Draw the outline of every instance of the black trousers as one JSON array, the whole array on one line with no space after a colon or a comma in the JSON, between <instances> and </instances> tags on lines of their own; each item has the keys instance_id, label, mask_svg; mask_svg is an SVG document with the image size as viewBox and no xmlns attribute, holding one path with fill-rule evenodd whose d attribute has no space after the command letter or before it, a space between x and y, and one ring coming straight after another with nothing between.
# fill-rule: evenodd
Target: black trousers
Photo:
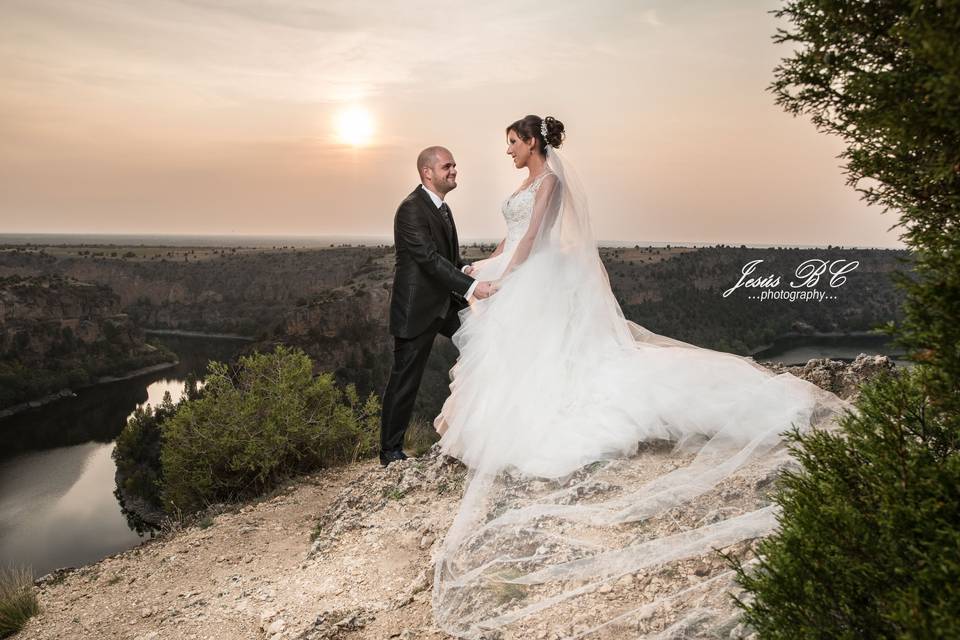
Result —
<instances>
[{"instance_id":1,"label":"black trousers","mask_svg":"<svg viewBox=\"0 0 960 640\"><path fill-rule=\"evenodd\" d=\"M392 451L402 449L405 433L411 417L415 401L434 340L438 333L449 338L461 326L456 306L452 306L446 317L439 317L422 333L412 338L394 337L394 362L382 400L381 429L381 451Z\"/></svg>"}]
</instances>

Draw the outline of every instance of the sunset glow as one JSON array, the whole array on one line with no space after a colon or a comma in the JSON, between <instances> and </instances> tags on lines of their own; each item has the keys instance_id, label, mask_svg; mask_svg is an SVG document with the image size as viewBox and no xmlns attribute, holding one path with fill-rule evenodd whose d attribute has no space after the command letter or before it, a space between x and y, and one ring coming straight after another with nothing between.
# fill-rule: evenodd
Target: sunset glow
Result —
<instances>
[{"instance_id":1,"label":"sunset glow","mask_svg":"<svg viewBox=\"0 0 960 640\"><path fill-rule=\"evenodd\" d=\"M364 107L349 107L339 112L336 118L335 126L338 139L342 142L354 146L365 146L369 144L372 138L374 128L373 117Z\"/></svg>"},{"instance_id":2,"label":"sunset glow","mask_svg":"<svg viewBox=\"0 0 960 640\"><path fill-rule=\"evenodd\" d=\"M836 158L843 145L775 104L766 87L779 60L790 52L772 41L778 0L689 3L604 0L588 5L574 1L458 3L448 13L423 0L405 3L224 2L199 1L137 3L120 0L0 0L0 232L219 232L390 237L395 206L418 180L414 160L426 145L449 147L462 170L453 202L462 241L503 238L502 202L526 177L504 153L504 126L527 114L553 115L566 124L564 149L589 192L591 224L602 241L900 246L891 221L849 188Z\"/></svg>"}]
</instances>

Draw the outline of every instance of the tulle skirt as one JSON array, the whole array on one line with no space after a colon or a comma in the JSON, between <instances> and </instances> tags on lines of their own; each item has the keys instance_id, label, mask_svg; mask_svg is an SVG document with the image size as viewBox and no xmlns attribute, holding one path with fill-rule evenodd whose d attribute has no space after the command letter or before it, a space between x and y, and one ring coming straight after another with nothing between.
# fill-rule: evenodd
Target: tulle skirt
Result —
<instances>
[{"instance_id":1,"label":"tulle skirt","mask_svg":"<svg viewBox=\"0 0 960 640\"><path fill-rule=\"evenodd\" d=\"M776 374L748 358L698 347L650 331L623 318L599 257L548 248L535 253L503 279L499 292L461 311L461 327L452 337L461 354L451 371L450 394L435 422L441 450L463 461L470 471L459 512L436 555L433 607L438 626L462 638L483 638L491 630L514 631L506 636L521 638L566 624L573 637L609 633L609 637L652 637L655 633L701 633L688 625L711 618L712 634L735 616L724 589L732 583L731 571L711 568L693 596L680 584L649 597L635 593L612 599L598 588L675 572L675 563L699 558L770 532L776 523L776 511L757 490L789 460L781 434L791 428L829 427L852 404L788 373ZM497 280L511 257L511 244L500 257L485 262L474 275L483 280ZM656 453L664 442L671 451Z\"/></svg>"},{"instance_id":2,"label":"tulle skirt","mask_svg":"<svg viewBox=\"0 0 960 640\"><path fill-rule=\"evenodd\" d=\"M451 393L435 421L441 449L471 467L491 470L511 466L532 476L560 477L594 460L625 456L635 453L639 442L662 439L681 442L692 436L704 436L742 445L761 433L781 431L793 424L807 425L819 394L815 386L787 373L776 375L746 357L701 348L650 332L610 311L615 303L605 278L585 277L584 269L603 270L602 264L586 265L555 251L535 255L514 272L496 294L461 311L461 329L452 337L461 354L451 373ZM509 250L480 267L475 275L481 280L497 280L512 255Z\"/></svg>"}]
</instances>

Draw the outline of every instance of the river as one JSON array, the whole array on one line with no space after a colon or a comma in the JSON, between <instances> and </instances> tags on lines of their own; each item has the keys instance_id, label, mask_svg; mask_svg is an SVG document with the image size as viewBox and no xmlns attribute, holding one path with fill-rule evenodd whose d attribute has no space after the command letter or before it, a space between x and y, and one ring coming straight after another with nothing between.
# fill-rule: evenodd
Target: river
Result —
<instances>
[{"instance_id":1,"label":"river","mask_svg":"<svg viewBox=\"0 0 960 640\"><path fill-rule=\"evenodd\" d=\"M149 340L163 343L179 355L180 363L173 367L129 379L99 385L79 390L76 397L67 398L0 420L0 564L32 567L36 578L59 567L80 566L140 544L146 537L131 529L114 493L116 467L111 456L116 438L137 406L160 404L165 391L169 391L175 403L182 394L188 372L203 376L209 360L227 361L237 353L245 342L233 339L150 334Z\"/></svg>"},{"instance_id":2,"label":"river","mask_svg":"<svg viewBox=\"0 0 960 640\"><path fill-rule=\"evenodd\" d=\"M888 355L897 367L911 366L911 362L904 359L902 350L891 345L887 336L867 335L814 335L782 337L766 348L753 353L752 357L758 361L766 361L781 362L786 365L805 364L809 359L830 358L835 360L852 361L862 352L869 355L878 354Z\"/></svg>"}]
</instances>

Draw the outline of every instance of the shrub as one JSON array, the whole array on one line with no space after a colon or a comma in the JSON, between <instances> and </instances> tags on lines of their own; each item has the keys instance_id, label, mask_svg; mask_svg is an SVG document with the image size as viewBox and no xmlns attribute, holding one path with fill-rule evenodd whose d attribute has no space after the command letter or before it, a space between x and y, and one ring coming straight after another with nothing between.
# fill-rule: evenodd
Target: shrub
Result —
<instances>
[{"instance_id":1,"label":"shrub","mask_svg":"<svg viewBox=\"0 0 960 640\"><path fill-rule=\"evenodd\" d=\"M759 543L757 567L751 573L735 562L739 582L753 597L740 601L745 620L764 638L815 638L960 637L960 520L960 457L948 431L957 427L926 400L926 368L917 368L883 376L863 386L857 405L861 414L844 417L841 432L813 431L805 435L793 430L788 439L801 468L782 474L774 501L782 507L779 532Z\"/></svg>"},{"instance_id":2,"label":"shrub","mask_svg":"<svg viewBox=\"0 0 960 640\"><path fill-rule=\"evenodd\" d=\"M178 403L174 404L169 391L165 392L162 402L155 408L148 404L144 407L138 406L130 417L117 439L112 455L118 469L118 481L122 482L124 491L142 499L154 508L162 509L161 489L162 483L162 469L160 460L161 444L161 435L163 424L175 414L178 408L189 399L199 397L194 376L189 376L185 386L185 392Z\"/></svg>"},{"instance_id":3,"label":"shrub","mask_svg":"<svg viewBox=\"0 0 960 640\"><path fill-rule=\"evenodd\" d=\"M354 387L339 388L330 373L313 377L311 359L299 349L278 345L273 353L240 357L237 371L220 362L209 362L202 398L184 404L163 427L160 457L163 477L162 498L166 512L198 510L213 502L239 499L264 493L295 473L371 455L377 450L379 403L373 393L362 404Z\"/></svg>"},{"instance_id":4,"label":"shrub","mask_svg":"<svg viewBox=\"0 0 960 640\"><path fill-rule=\"evenodd\" d=\"M7 637L20 631L28 619L39 612L39 606L33 584L32 572L26 569L20 569L0 567L0 638Z\"/></svg>"}]
</instances>

